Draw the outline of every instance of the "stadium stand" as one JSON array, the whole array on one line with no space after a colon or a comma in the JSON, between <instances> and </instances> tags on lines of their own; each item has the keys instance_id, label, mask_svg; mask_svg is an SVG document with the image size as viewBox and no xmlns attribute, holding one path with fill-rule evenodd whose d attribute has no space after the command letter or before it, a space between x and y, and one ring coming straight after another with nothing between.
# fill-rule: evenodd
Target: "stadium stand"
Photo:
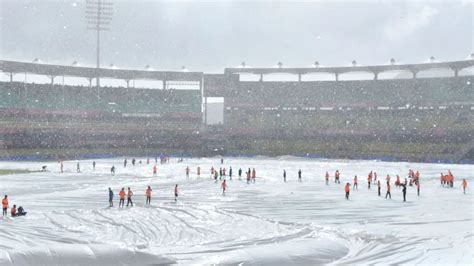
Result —
<instances>
[{"instance_id":1,"label":"stadium stand","mask_svg":"<svg viewBox=\"0 0 474 266\"><path fill-rule=\"evenodd\" d=\"M185 73L124 70L119 71L101 70L104 76L130 80L134 77L162 79L165 89L79 86L14 82L0 82L0 156L33 154L39 152L59 156L70 156L74 154L174 153L203 156L216 154L239 155L296 155L331 158L352 158L397 160L473 162L474 102L474 75L457 76L460 69L474 64L472 60L440 63L455 70L455 75L448 77L370 80L320 81L262 81L241 81L237 69L226 69L224 74ZM3 72L13 74L22 72L68 74L93 78L94 69L3 61ZM224 101L224 125L207 125L203 104L205 97L222 97ZM172 80L198 80L200 89L169 89L165 82ZM399 66L380 66L381 69L405 67L414 74L429 67L437 68L438 64ZM254 69L258 74L271 73L274 69ZM290 69L287 71L302 74L309 69ZM377 65L363 68L379 74ZM336 74L348 68L330 68Z\"/></svg>"}]
</instances>

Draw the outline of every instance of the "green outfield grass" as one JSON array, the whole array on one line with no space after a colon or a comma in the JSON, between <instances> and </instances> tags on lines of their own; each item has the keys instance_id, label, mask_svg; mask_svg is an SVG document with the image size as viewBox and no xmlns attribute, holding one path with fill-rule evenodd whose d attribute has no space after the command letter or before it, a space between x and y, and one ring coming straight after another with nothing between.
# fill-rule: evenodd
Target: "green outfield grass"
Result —
<instances>
[{"instance_id":1,"label":"green outfield grass","mask_svg":"<svg viewBox=\"0 0 474 266\"><path fill-rule=\"evenodd\" d=\"M17 174L28 173L37 172L39 171L32 171L24 169L0 169L0 175Z\"/></svg>"}]
</instances>

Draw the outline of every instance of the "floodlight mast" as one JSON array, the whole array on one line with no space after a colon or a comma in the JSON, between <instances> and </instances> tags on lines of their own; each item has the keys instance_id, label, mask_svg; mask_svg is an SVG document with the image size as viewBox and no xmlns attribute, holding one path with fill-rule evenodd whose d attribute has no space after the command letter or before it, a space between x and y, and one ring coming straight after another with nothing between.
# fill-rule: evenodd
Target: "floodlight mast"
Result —
<instances>
[{"instance_id":1,"label":"floodlight mast","mask_svg":"<svg viewBox=\"0 0 474 266\"><path fill-rule=\"evenodd\" d=\"M87 23L87 30L96 30L96 77L97 95L100 100L100 75L99 71L100 65L100 32L110 30L110 23L112 19L113 11L113 2L105 0L86 0L86 7L85 16Z\"/></svg>"}]
</instances>

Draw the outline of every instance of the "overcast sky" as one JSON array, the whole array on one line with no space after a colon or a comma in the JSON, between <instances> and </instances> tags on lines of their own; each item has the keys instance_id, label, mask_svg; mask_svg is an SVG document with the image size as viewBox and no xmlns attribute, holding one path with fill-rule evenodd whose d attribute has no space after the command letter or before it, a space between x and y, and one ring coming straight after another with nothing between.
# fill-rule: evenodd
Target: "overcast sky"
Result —
<instances>
[{"instance_id":1,"label":"overcast sky","mask_svg":"<svg viewBox=\"0 0 474 266\"><path fill-rule=\"evenodd\" d=\"M148 64L157 69L175 70L184 65L191 70L220 73L226 67L233 67L244 61L249 65L256 67L274 66L279 60L287 66L309 66L317 59L322 65L333 66L348 65L354 58L362 65L387 63L392 56L399 62L410 63L422 62L432 55L441 61L465 59L469 54L474 52L474 5L472 0L456 1L275 1L147 1L132 0L128 1L115 1L111 30L102 34L102 66L114 64L121 68L142 68ZM86 29L85 14L85 0L70 1L50 0L0 0L1 19L0 23L1 59L31 61L36 57L47 63L71 64L74 60L86 66L95 64L95 33Z\"/></svg>"}]
</instances>

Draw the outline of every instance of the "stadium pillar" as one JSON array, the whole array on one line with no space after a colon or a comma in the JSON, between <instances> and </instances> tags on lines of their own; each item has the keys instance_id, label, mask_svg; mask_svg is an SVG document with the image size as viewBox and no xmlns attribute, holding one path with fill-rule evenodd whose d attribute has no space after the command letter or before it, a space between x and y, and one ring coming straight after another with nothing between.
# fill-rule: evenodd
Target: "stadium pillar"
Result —
<instances>
[{"instance_id":1,"label":"stadium pillar","mask_svg":"<svg viewBox=\"0 0 474 266\"><path fill-rule=\"evenodd\" d=\"M208 108L207 103L207 94L205 98L204 96L204 125L207 126L207 106Z\"/></svg>"},{"instance_id":2,"label":"stadium pillar","mask_svg":"<svg viewBox=\"0 0 474 266\"><path fill-rule=\"evenodd\" d=\"M454 77L458 77L458 74L459 70L457 69L452 69L454 72Z\"/></svg>"},{"instance_id":3,"label":"stadium pillar","mask_svg":"<svg viewBox=\"0 0 474 266\"><path fill-rule=\"evenodd\" d=\"M88 78L89 82L89 88L92 88L92 78Z\"/></svg>"},{"instance_id":4,"label":"stadium pillar","mask_svg":"<svg viewBox=\"0 0 474 266\"><path fill-rule=\"evenodd\" d=\"M298 81L301 82L302 78L302 74L298 74Z\"/></svg>"},{"instance_id":5,"label":"stadium pillar","mask_svg":"<svg viewBox=\"0 0 474 266\"><path fill-rule=\"evenodd\" d=\"M378 80L378 72L374 72L373 75L374 73L374 80Z\"/></svg>"},{"instance_id":6,"label":"stadium pillar","mask_svg":"<svg viewBox=\"0 0 474 266\"><path fill-rule=\"evenodd\" d=\"M339 74L337 73L335 73L335 80L338 81L339 81Z\"/></svg>"},{"instance_id":7,"label":"stadium pillar","mask_svg":"<svg viewBox=\"0 0 474 266\"><path fill-rule=\"evenodd\" d=\"M54 83L54 80L55 76L51 76L51 85L55 84Z\"/></svg>"},{"instance_id":8,"label":"stadium pillar","mask_svg":"<svg viewBox=\"0 0 474 266\"><path fill-rule=\"evenodd\" d=\"M258 81L263 82L263 74L260 74L260 80Z\"/></svg>"},{"instance_id":9,"label":"stadium pillar","mask_svg":"<svg viewBox=\"0 0 474 266\"><path fill-rule=\"evenodd\" d=\"M10 82L13 82L13 73L10 73Z\"/></svg>"},{"instance_id":10,"label":"stadium pillar","mask_svg":"<svg viewBox=\"0 0 474 266\"><path fill-rule=\"evenodd\" d=\"M202 103L202 100L204 96L203 89L203 82L204 78L203 75L199 81L199 87L201 98L201 114L203 113L204 109L204 107ZM203 121L203 117L201 117L201 124Z\"/></svg>"},{"instance_id":11,"label":"stadium pillar","mask_svg":"<svg viewBox=\"0 0 474 266\"><path fill-rule=\"evenodd\" d=\"M419 72L415 71L412 71L413 75L413 79L416 79L417 77L417 73Z\"/></svg>"},{"instance_id":12,"label":"stadium pillar","mask_svg":"<svg viewBox=\"0 0 474 266\"><path fill-rule=\"evenodd\" d=\"M165 80L161 81L163 82L163 90L167 89L166 88L166 85L167 81Z\"/></svg>"},{"instance_id":13,"label":"stadium pillar","mask_svg":"<svg viewBox=\"0 0 474 266\"><path fill-rule=\"evenodd\" d=\"M129 86L130 80L128 78L126 81L127 87L128 90Z\"/></svg>"}]
</instances>

